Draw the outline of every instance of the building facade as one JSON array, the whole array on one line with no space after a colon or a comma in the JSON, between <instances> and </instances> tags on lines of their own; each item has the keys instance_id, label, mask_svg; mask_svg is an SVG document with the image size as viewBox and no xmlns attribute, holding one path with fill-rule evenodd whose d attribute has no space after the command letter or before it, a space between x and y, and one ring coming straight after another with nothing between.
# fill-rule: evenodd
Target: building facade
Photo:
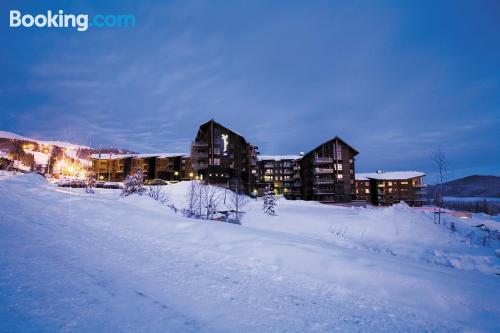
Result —
<instances>
[{"instance_id":1,"label":"building facade","mask_svg":"<svg viewBox=\"0 0 500 333\"><path fill-rule=\"evenodd\" d=\"M374 205L390 205L403 201L412 206L422 206L426 192L426 186L423 179L425 174L421 172L413 171L385 172L380 171L375 173L362 173L356 174L356 199L370 203Z\"/></svg>"},{"instance_id":2,"label":"building facade","mask_svg":"<svg viewBox=\"0 0 500 333\"><path fill-rule=\"evenodd\" d=\"M340 203L351 202L355 197L355 157L358 153L357 151L338 137L332 139L323 143L304 155L300 160L299 165L294 176L296 186L300 186L302 200L312 200L327 203ZM298 198L298 190L295 190L295 197Z\"/></svg>"},{"instance_id":3,"label":"building facade","mask_svg":"<svg viewBox=\"0 0 500 333\"><path fill-rule=\"evenodd\" d=\"M258 156L257 177L257 194L260 196L264 195L267 191L272 191L277 195L282 195L289 199L293 199L294 179L295 168L297 164L297 161L302 157L298 155L287 155L281 156L267 155Z\"/></svg>"},{"instance_id":4,"label":"building facade","mask_svg":"<svg viewBox=\"0 0 500 333\"><path fill-rule=\"evenodd\" d=\"M169 180L188 180L194 176L191 167L190 157L184 154L173 153L165 153L163 154L92 154L92 171L97 180L117 182L123 181L128 176L140 169L143 173L145 181L156 179Z\"/></svg>"},{"instance_id":5,"label":"building facade","mask_svg":"<svg viewBox=\"0 0 500 333\"><path fill-rule=\"evenodd\" d=\"M227 188L239 193L245 193L249 194L255 191L256 172L257 162L257 147L248 143L244 137L239 134L216 122L213 119L200 126L193 143L192 142L191 156L192 170L199 179L204 180L211 184Z\"/></svg>"}]
</instances>

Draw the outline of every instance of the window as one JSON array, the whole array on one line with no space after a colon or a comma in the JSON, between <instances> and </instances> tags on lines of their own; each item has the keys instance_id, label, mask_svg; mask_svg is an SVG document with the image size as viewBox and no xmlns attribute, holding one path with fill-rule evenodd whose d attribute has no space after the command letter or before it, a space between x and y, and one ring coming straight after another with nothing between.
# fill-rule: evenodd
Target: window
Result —
<instances>
[{"instance_id":1,"label":"window","mask_svg":"<svg viewBox=\"0 0 500 333\"><path fill-rule=\"evenodd\" d=\"M213 165L220 165L220 159L218 158L214 158L213 161Z\"/></svg>"},{"instance_id":2,"label":"window","mask_svg":"<svg viewBox=\"0 0 500 333\"><path fill-rule=\"evenodd\" d=\"M370 193L370 190L369 189L365 189L365 193L368 194Z\"/></svg>"},{"instance_id":3,"label":"window","mask_svg":"<svg viewBox=\"0 0 500 333\"><path fill-rule=\"evenodd\" d=\"M369 186L369 182L365 182L365 186L369 187L367 186Z\"/></svg>"},{"instance_id":4,"label":"window","mask_svg":"<svg viewBox=\"0 0 500 333\"><path fill-rule=\"evenodd\" d=\"M388 184L388 186L392 186L392 181L389 181Z\"/></svg>"},{"instance_id":5,"label":"window","mask_svg":"<svg viewBox=\"0 0 500 333\"><path fill-rule=\"evenodd\" d=\"M408 185L408 181L401 181L401 183L400 181L401 185Z\"/></svg>"},{"instance_id":6,"label":"window","mask_svg":"<svg viewBox=\"0 0 500 333\"><path fill-rule=\"evenodd\" d=\"M341 174L339 174L338 177L338 179L343 179L343 175Z\"/></svg>"}]
</instances>

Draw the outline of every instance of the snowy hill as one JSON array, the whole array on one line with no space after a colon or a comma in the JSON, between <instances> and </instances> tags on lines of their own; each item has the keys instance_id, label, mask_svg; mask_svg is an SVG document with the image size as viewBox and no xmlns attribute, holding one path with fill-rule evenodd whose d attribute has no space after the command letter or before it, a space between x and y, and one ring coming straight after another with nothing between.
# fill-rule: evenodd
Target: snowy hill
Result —
<instances>
[{"instance_id":1,"label":"snowy hill","mask_svg":"<svg viewBox=\"0 0 500 333\"><path fill-rule=\"evenodd\" d=\"M76 161L85 166L90 164L88 157L91 151L90 147L78 145L61 141L52 141L38 140L26 137L16 134L10 132L0 131L0 156L6 156L16 145L16 144L23 148L24 153L33 155L34 164L40 167L35 167L22 163L20 157L16 160L15 167L22 170L26 170L38 168L45 168L49 160L52 150L56 147L61 149L61 157L65 157Z\"/></svg>"},{"instance_id":2,"label":"snowy hill","mask_svg":"<svg viewBox=\"0 0 500 333\"><path fill-rule=\"evenodd\" d=\"M76 150L77 149L90 149L90 147L81 145L78 145L66 142L60 141L56 141L38 140L26 137L13 133L4 131L0 131L0 139L19 140L17 141L33 142L37 143L41 145L46 145L57 146L63 148L72 149Z\"/></svg>"},{"instance_id":3,"label":"snowy hill","mask_svg":"<svg viewBox=\"0 0 500 333\"><path fill-rule=\"evenodd\" d=\"M446 196L457 197L495 197L500 198L500 177L496 176L472 175L444 183L444 192ZM437 187L437 185L429 187L429 196L432 197L434 191Z\"/></svg>"},{"instance_id":4,"label":"snowy hill","mask_svg":"<svg viewBox=\"0 0 500 333\"><path fill-rule=\"evenodd\" d=\"M132 196L121 198L116 190L99 190L93 195L85 194L82 189L64 189L53 186L34 174L18 176L3 172L0 179L0 331L44 331L254 332L406 331L473 331L494 332L500 330L499 265L498 220L479 214L467 221L446 216L447 225L435 225L426 210L415 210L403 205L375 209L334 207L311 202L278 200L278 216L268 216L261 211L261 201L250 201L241 225L189 219L146 196ZM162 187L177 208L185 207L189 182ZM223 208L227 192L220 189L219 204ZM486 234L495 236L483 247L482 242Z\"/></svg>"}]
</instances>

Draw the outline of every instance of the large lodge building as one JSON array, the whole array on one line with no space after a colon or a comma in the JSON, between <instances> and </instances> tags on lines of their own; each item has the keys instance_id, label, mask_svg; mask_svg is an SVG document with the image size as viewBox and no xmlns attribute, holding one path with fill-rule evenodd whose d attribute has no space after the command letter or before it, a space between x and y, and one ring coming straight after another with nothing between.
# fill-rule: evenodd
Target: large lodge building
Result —
<instances>
[{"instance_id":1,"label":"large lodge building","mask_svg":"<svg viewBox=\"0 0 500 333\"><path fill-rule=\"evenodd\" d=\"M359 152L337 136L321 144L307 153L280 156L260 155L258 147L248 142L243 136L211 119L199 127L192 145L190 154L169 153L159 154L92 154L94 174L99 181L123 181L125 177L139 169L143 172L146 181L157 179L170 180L189 180L196 179L238 192L260 196L267 192L271 191L288 199L317 201L325 203L348 203L356 200L378 205L391 204L402 200L412 205L421 205L424 188L423 179L424 174L416 172L395 172L364 174L355 174L355 159Z\"/></svg>"}]
</instances>

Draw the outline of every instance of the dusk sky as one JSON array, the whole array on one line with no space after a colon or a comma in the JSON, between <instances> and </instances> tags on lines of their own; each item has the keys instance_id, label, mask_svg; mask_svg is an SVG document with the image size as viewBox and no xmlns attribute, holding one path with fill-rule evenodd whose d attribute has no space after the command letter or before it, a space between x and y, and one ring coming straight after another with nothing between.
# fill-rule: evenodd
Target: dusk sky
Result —
<instances>
[{"instance_id":1,"label":"dusk sky","mask_svg":"<svg viewBox=\"0 0 500 333\"><path fill-rule=\"evenodd\" d=\"M472 174L500 174L500 1L147 1L59 1L2 1L0 25L0 129L35 138L65 140L86 145L125 148L139 152L187 152L200 124L212 118L243 135L249 141L259 146L261 154L294 154L308 150L337 135L359 151L356 167L358 171L393 170L420 170L429 173L428 182L434 181L431 153L440 146L447 156L451 179ZM67 13L110 14L135 14L137 27L124 29L108 28L79 32L75 29L9 28L9 12L13 8L32 15L62 9Z\"/></svg>"}]
</instances>

